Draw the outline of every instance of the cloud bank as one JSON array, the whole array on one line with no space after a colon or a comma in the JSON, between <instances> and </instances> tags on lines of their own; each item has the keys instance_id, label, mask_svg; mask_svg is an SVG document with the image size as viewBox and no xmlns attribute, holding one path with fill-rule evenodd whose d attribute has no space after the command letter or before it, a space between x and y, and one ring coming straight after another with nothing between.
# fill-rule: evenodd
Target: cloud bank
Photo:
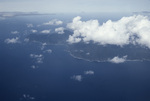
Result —
<instances>
[{"instance_id":1,"label":"cloud bank","mask_svg":"<svg viewBox=\"0 0 150 101\"><path fill-rule=\"evenodd\" d=\"M120 58L117 56L113 58L108 60L109 62L116 63L122 63L126 61L127 56L128 55L124 56L121 58Z\"/></svg>"},{"instance_id":2,"label":"cloud bank","mask_svg":"<svg viewBox=\"0 0 150 101\"><path fill-rule=\"evenodd\" d=\"M54 19L48 22L42 24L44 25L60 25L64 23L60 20Z\"/></svg>"},{"instance_id":3,"label":"cloud bank","mask_svg":"<svg viewBox=\"0 0 150 101\"><path fill-rule=\"evenodd\" d=\"M134 15L129 17L124 17L117 21L113 21L109 20L107 22L100 25L98 21L98 20L81 21L81 17L79 16L75 17L72 22L72 23L67 24L67 26L68 28L73 30L73 35L70 35L68 40L67 41L72 44L73 43L83 42L88 43L91 41L98 44L105 45L109 44L112 45L116 45L121 46L129 44L136 44L143 45L149 48L150 48L150 21L148 17L146 16L138 15Z\"/></svg>"},{"instance_id":4,"label":"cloud bank","mask_svg":"<svg viewBox=\"0 0 150 101\"><path fill-rule=\"evenodd\" d=\"M4 42L8 44L12 44L19 43L19 38L17 37L15 38L9 39L9 38L4 41Z\"/></svg>"}]
</instances>

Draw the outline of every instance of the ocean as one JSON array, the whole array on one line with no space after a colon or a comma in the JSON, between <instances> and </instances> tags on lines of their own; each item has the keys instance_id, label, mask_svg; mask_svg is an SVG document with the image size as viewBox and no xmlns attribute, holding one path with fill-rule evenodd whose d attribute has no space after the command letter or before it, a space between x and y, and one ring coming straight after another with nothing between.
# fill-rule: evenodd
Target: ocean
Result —
<instances>
[{"instance_id":1,"label":"ocean","mask_svg":"<svg viewBox=\"0 0 150 101\"><path fill-rule=\"evenodd\" d=\"M34 42L25 42L24 39L30 34L31 34L30 30L35 29L39 31L46 29L52 29L56 26L47 26L39 27L37 26L49 20L58 18L64 22L63 26L66 26L66 23L70 22L73 15L67 15L63 15L61 18L60 15L42 15L40 16L23 16L8 18L0 21L0 77L0 97L1 101L64 101L150 101L150 61L128 61L120 64L116 64L108 62L98 62L94 61L92 62L72 57L67 51L67 45L46 45L42 49L42 43ZM8 38L14 38L19 36L19 42L14 44L8 44L4 41ZM86 74L85 71L93 71L95 74ZM11 31L16 31L16 30L20 33L16 34L11 34ZM26 24L29 24L32 23L34 27L27 27ZM123 15L119 15L119 17L115 18L113 15L112 19L119 19ZM103 20L102 21L109 19L109 17L107 18L102 16ZM52 52L47 52L48 49L52 50ZM87 17L83 20L90 19L90 18ZM79 78L75 77L79 76ZM94 17L96 18L99 16Z\"/></svg>"}]
</instances>

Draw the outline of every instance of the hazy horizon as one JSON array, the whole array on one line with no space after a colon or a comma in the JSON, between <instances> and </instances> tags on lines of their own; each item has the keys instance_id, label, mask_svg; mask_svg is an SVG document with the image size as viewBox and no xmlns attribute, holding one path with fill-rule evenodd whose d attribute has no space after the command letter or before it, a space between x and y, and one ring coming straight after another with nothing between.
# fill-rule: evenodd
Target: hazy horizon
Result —
<instances>
[{"instance_id":1,"label":"hazy horizon","mask_svg":"<svg viewBox=\"0 0 150 101\"><path fill-rule=\"evenodd\" d=\"M77 0L73 1L67 0L42 0L44 1L36 0L25 0L27 1L21 0L5 0L0 0L0 12L14 12L18 11L19 12L32 12L49 13L70 13L93 12L135 12L148 11L150 10L149 3L150 5L150 0L141 0L135 1L137 0L125 0L127 1L121 0Z\"/></svg>"}]
</instances>

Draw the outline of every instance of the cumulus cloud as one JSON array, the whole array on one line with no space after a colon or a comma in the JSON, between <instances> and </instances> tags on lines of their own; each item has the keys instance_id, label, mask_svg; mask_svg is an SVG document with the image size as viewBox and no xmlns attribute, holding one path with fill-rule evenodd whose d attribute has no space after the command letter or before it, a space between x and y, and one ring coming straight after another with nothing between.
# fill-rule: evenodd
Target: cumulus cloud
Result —
<instances>
[{"instance_id":1,"label":"cumulus cloud","mask_svg":"<svg viewBox=\"0 0 150 101\"><path fill-rule=\"evenodd\" d=\"M41 31L41 33L45 34L49 34L51 30L45 30Z\"/></svg>"},{"instance_id":2,"label":"cumulus cloud","mask_svg":"<svg viewBox=\"0 0 150 101\"><path fill-rule=\"evenodd\" d=\"M46 46L48 44L46 43L42 43L43 46Z\"/></svg>"},{"instance_id":3,"label":"cumulus cloud","mask_svg":"<svg viewBox=\"0 0 150 101\"><path fill-rule=\"evenodd\" d=\"M41 54L38 55L34 54L30 54L30 57L35 58L40 58L44 56Z\"/></svg>"},{"instance_id":4,"label":"cumulus cloud","mask_svg":"<svg viewBox=\"0 0 150 101\"><path fill-rule=\"evenodd\" d=\"M28 100L35 100L35 97L33 97L28 94L23 94L23 99Z\"/></svg>"},{"instance_id":5,"label":"cumulus cloud","mask_svg":"<svg viewBox=\"0 0 150 101\"><path fill-rule=\"evenodd\" d=\"M150 21L148 17L147 16L137 15L132 15L134 16L124 17L117 21L113 21L109 20L106 22L100 25L98 21L98 20L81 21L81 17L79 16L75 17L72 22L72 23L67 24L67 26L68 28L73 30L73 35L70 35L68 40L66 40L70 43L77 43L82 41L86 43L92 41L99 44L104 45L108 44L113 45L117 45L121 46L129 44L136 44L143 45L149 48L150 48Z\"/></svg>"},{"instance_id":6,"label":"cumulus cloud","mask_svg":"<svg viewBox=\"0 0 150 101\"><path fill-rule=\"evenodd\" d=\"M47 44L48 43L42 43L41 50L43 50Z\"/></svg>"},{"instance_id":7,"label":"cumulus cloud","mask_svg":"<svg viewBox=\"0 0 150 101\"><path fill-rule=\"evenodd\" d=\"M48 22L42 24L44 25L60 25L64 23L60 20L54 19Z\"/></svg>"},{"instance_id":8,"label":"cumulus cloud","mask_svg":"<svg viewBox=\"0 0 150 101\"><path fill-rule=\"evenodd\" d=\"M34 27L33 24L27 24L27 27Z\"/></svg>"},{"instance_id":9,"label":"cumulus cloud","mask_svg":"<svg viewBox=\"0 0 150 101\"><path fill-rule=\"evenodd\" d=\"M56 32L59 34L64 34L64 28L62 27L58 27L60 28L56 28L55 31Z\"/></svg>"},{"instance_id":10,"label":"cumulus cloud","mask_svg":"<svg viewBox=\"0 0 150 101\"><path fill-rule=\"evenodd\" d=\"M15 38L9 39L9 38L4 41L4 42L8 44L12 44L19 43L19 38L17 37Z\"/></svg>"},{"instance_id":11,"label":"cumulus cloud","mask_svg":"<svg viewBox=\"0 0 150 101\"><path fill-rule=\"evenodd\" d=\"M46 50L43 52L52 53L52 50L50 49Z\"/></svg>"},{"instance_id":12,"label":"cumulus cloud","mask_svg":"<svg viewBox=\"0 0 150 101\"><path fill-rule=\"evenodd\" d=\"M33 33L37 33L37 30L32 29L31 32Z\"/></svg>"},{"instance_id":13,"label":"cumulus cloud","mask_svg":"<svg viewBox=\"0 0 150 101\"><path fill-rule=\"evenodd\" d=\"M43 63L43 58L37 58L37 63Z\"/></svg>"},{"instance_id":14,"label":"cumulus cloud","mask_svg":"<svg viewBox=\"0 0 150 101\"><path fill-rule=\"evenodd\" d=\"M73 36L69 35L69 39L66 41L72 44L73 43L79 43L82 39L74 36L73 34Z\"/></svg>"},{"instance_id":15,"label":"cumulus cloud","mask_svg":"<svg viewBox=\"0 0 150 101\"><path fill-rule=\"evenodd\" d=\"M31 68L34 69L38 68L38 66L32 65Z\"/></svg>"},{"instance_id":16,"label":"cumulus cloud","mask_svg":"<svg viewBox=\"0 0 150 101\"><path fill-rule=\"evenodd\" d=\"M111 59L108 59L109 62L116 63L122 63L126 61L127 56L128 55L124 56L121 58L120 58L117 56Z\"/></svg>"},{"instance_id":17,"label":"cumulus cloud","mask_svg":"<svg viewBox=\"0 0 150 101\"><path fill-rule=\"evenodd\" d=\"M94 71L90 70L89 71L85 71L84 74L89 75L94 75Z\"/></svg>"},{"instance_id":18,"label":"cumulus cloud","mask_svg":"<svg viewBox=\"0 0 150 101\"><path fill-rule=\"evenodd\" d=\"M90 55L89 51L87 54L86 52L86 55Z\"/></svg>"},{"instance_id":19,"label":"cumulus cloud","mask_svg":"<svg viewBox=\"0 0 150 101\"><path fill-rule=\"evenodd\" d=\"M20 32L16 31L11 31L11 34L18 34Z\"/></svg>"},{"instance_id":20,"label":"cumulus cloud","mask_svg":"<svg viewBox=\"0 0 150 101\"><path fill-rule=\"evenodd\" d=\"M29 42L29 38L25 38L24 40L25 42Z\"/></svg>"},{"instance_id":21,"label":"cumulus cloud","mask_svg":"<svg viewBox=\"0 0 150 101\"><path fill-rule=\"evenodd\" d=\"M82 82L82 75L75 75L71 77L71 78L80 82L81 80Z\"/></svg>"},{"instance_id":22,"label":"cumulus cloud","mask_svg":"<svg viewBox=\"0 0 150 101\"><path fill-rule=\"evenodd\" d=\"M41 54L38 55L34 54L30 54L30 57L36 59L36 62L39 63L43 63L44 56Z\"/></svg>"}]
</instances>

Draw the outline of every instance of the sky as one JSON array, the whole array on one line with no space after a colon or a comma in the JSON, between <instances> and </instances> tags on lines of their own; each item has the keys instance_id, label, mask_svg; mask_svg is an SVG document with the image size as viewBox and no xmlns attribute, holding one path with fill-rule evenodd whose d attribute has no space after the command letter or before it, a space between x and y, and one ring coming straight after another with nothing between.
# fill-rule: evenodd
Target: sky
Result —
<instances>
[{"instance_id":1,"label":"sky","mask_svg":"<svg viewBox=\"0 0 150 101\"><path fill-rule=\"evenodd\" d=\"M72 13L89 12L135 12L146 11L150 11L150 5L149 7L150 1L150 0L0 0L0 12L4 12L7 11L11 12L13 11L30 12L35 12L33 11L44 13Z\"/></svg>"}]
</instances>

